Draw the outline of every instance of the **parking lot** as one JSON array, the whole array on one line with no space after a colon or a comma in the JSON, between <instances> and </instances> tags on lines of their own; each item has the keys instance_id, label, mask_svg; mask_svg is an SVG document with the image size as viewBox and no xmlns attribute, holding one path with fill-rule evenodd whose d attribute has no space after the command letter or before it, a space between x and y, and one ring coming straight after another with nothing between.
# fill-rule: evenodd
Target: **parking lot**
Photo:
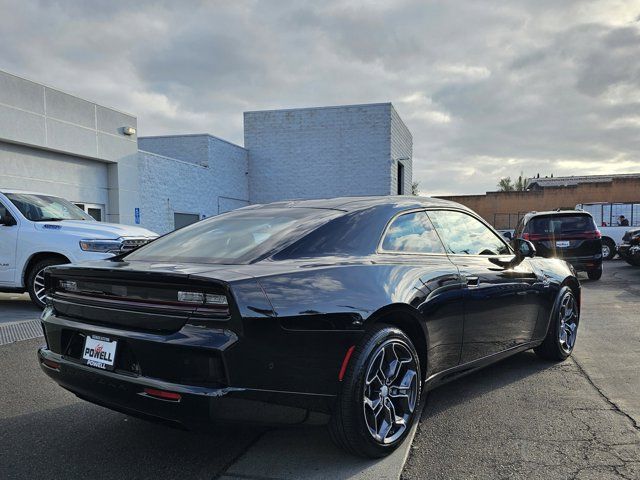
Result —
<instances>
[{"instance_id":1,"label":"parking lot","mask_svg":"<svg viewBox=\"0 0 640 480\"><path fill-rule=\"evenodd\" d=\"M583 311L577 347L572 358L561 364L540 361L532 352L526 352L431 392L411 448L400 449L392 458L373 462L352 458L335 449L323 428L271 429L244 427L224 427L211 434L197 434L171 429L129 417L81 401L46 378L37 365L35 351L42 337L0 345L0 406L0 478L163 478L207 478L269 479L282 478L546 478L640 478L640 270L618 260L606 263L602 280L594 283L582 277L584 290ZM37 318L38 313L23 295L0 294L0 328L8 329Z\"/></svg>"}]
</instances>

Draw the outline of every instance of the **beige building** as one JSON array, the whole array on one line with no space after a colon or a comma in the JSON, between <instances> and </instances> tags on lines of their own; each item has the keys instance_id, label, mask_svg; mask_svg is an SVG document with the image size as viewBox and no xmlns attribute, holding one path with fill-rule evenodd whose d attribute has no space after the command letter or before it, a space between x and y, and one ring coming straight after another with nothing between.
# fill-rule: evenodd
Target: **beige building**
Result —
<instances>
[{"instance_id":1,"label":"beige building","mask_svg":"<svg viewBox=\"0 0 640 480\"><path fill-rule=\"evenodd\" d=\"M474 210L498 229L514 228L519 218L529 211L541 211L562 208L573 208L577 205L599 202L615 204L620 204L620 208L612 207L610 216L614 217L620 212L629 218L628 211L633 211L634 215L640 217L640 173L635 174L579 176L540 178L529 179L529 187L528 191L506 192L488 192L483 195L460 195L438 197L460 203ZM640 218L632 218L632 224L640 224ZM639 204L632 210L628 204Z\"/></svg>"}]
</instances>

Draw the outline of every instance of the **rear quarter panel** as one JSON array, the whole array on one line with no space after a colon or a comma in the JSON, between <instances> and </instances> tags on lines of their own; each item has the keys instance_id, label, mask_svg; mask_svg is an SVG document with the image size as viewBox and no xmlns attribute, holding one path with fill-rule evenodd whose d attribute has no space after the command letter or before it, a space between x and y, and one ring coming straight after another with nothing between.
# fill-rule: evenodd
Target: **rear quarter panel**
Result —
<instances>
[{"instance_id":1,"label":"rear quarter panel","mask_svg":"<svg viewBox=\"0 0 640 480\"><path fill-rule=\"evenodd\" d=\"M424 332L424 342L433 349L429 356L435 369L438 363L458 363L462 330L461 292L457 275L453 275L453 267L444 256L430 265L399 264L347 261L337 265L312 265L293 262L274 262L270 265L252 265L250 269L267 297L272 309L272 314L243 304L242 298L235 298L243 315L243 346L228 353L234 362L234 355L250 361L253 369L235 373L232 384L289 391L299 389L306 393L337 394L338 376L346 351L358 342L368 323L375 322L389 308L403 309L411 314Z\"/></svg>"}]
</instances>

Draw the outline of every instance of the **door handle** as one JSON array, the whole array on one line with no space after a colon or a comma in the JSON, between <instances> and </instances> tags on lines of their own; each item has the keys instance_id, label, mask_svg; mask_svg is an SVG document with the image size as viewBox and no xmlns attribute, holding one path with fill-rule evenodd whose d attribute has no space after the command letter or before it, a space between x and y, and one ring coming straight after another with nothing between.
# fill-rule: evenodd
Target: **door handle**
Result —
<instances>
[{"instance_id":1,"label":"door handle","mask_svg":"<svg viewBox=\"0 0 640 480\"><path fill-rule=\"evenodd\" d=\"M478 286L479 284L479 277L477 276L465 276L465 279L467 286Z\"/></svg>"}]
</instances>

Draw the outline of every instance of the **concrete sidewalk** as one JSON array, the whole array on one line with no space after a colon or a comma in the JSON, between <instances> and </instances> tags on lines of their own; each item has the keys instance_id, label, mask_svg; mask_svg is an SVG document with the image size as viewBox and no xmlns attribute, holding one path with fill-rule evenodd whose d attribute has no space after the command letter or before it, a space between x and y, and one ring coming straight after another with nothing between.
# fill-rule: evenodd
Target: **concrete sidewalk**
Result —
<instances>
[{"instance_id":1,"label":"concrete sidewalk","mask_svg":"<svg viewBox=\"0 0 640 480\"><path fill-rule=\"evenodd\" d=\"M402 446L386 459L368 460L355 457L344 452L333 444L326 429L321 427L271 430L262 435L260 439L227 469L220 479L285 480L301 479L318 480L326 479L341 480L345 479L358 480L396 480L400 478L417 426L417 422Z\"/></svg>"}]
</instances>

